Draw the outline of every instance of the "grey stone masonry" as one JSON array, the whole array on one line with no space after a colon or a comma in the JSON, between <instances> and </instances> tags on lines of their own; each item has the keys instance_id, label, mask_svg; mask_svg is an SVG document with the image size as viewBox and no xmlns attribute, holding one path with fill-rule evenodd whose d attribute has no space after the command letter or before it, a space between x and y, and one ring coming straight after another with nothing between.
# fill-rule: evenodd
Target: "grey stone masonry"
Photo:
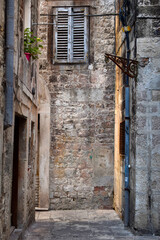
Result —
<instances>
[{"instance_id":1,"label":"grey stone masonry","mask_svg":"<svg viewBox=\"0 0 160 240\"><path fill-rule=\"evenodd\" d=\"M159 14L160 10L159 1L132 1L130 8L130 13L127 24L131 26L131 32L129 32L130 50L130 58L138 60L138 76L134 79L130 79L130 225L135 229L146 232L159 233L160 229L160 187L159 183L160 175L160 166L159 162L160 156L160 77L160 49ZM124 162L122 157L120 156L118 147L115 144L115 205L119 214L123 216L125 206L124 205L124 198L120 198L124 195L124 181L119 181L120 178L124 179ZM123 100L123 90L120 85L123 81L123 75L117 68L116 93L116 134L118 133L118 126L123 117L123 109L121 104ZM126 56L126 46L125 35L122 31L117 19L116 26L117 26L116 43L117 54L121 54L121 56ZM118 190L122 188L122 193ZM123 171L120 170L122 166Z\"/></svg>"},{"instance_id":2,"label":"grey stone masonry","mask_svg":"<svg viewBox=\"0 0 160 240\"><path fill-rule=\"evenodd\" d=\"M160 167L159 163L160 155L160 103L159 99L160 89L160 78L159 74L160 70L160 33L159 28L160 20L158 19L160 10L159 1L149 1L147 6L144 1L138 4L137 29L137 58L140 63L136 87L136 129L135 127L136 135L136 149L135 176L136 180L135 191L136 195L135 214L135 228L147 229L154 233L160 231L160 187L159 183L160 177Z\"/></svg>"}]
</instances>

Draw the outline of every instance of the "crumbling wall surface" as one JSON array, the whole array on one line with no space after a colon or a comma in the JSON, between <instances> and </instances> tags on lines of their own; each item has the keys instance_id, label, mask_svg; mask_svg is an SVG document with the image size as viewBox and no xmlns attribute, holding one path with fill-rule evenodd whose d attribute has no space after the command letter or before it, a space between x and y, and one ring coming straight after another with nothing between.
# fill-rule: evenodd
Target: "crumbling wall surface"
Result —
<instances>
[{"instance_id":1,"label":"crumbling wall surface","mask_svg":"<svg viewBox=\"0 0 160 240\"><path fill-rule=\"evenodd\" d=\"M136 157L135 155L136 160L135 164L136 172L135 176L136 180L135 192L136 196L135 213L135 229L146 230L155 233L160 231L160 187L159 183L160 177L160 160L160 110L159 106L160 100L160 27L160 20L158 19L160 10L159 1L148 1L146 5L145 0L138 3L137 12L138 10L137 23L137 58L139 62L139 68L136 89Z\"/></svg>"},{"instance_id":2,"label":"crumbling wall surface","mask_svg":"<svg viewBox=\"0 0 160 240\"><path fill-rule=\"evenodd\" d=\"M105 64L105 52L113 53L114 49L114 16L109 17L104 16L100 17L90 17L90 45L89 64L65 64L54 65L52 62L53 55L51 53L53 48L53 44L51 36L53 35L52 27L45 26L40 26L40 35L46 45L44 48L40 61L40 73L47 84L50 92L51 100L51 137L50 160L50 208L55 209L108 208L112 207L113 195L113 156L114 122L114 65L111 63ZM65 1L65 6L90 6L90 14L114 13L114 1L98 1ZM40 13L45 14L51 14L53 6L60 6L61 1L53 2L41 1L41 5ZM41 22L54 22L51 18L43 15L40 19Z\"/></svg>"},{"instance_id":3,"label":"crumbling wall surface","mask_svg":"<svg viewBox=\"0 0 160 240\"><path fill-rule=\"evenodd\" d=\"M34 210L35 206L34 201L34 179L36 159L36 146L37 112L37 66L36 61L31 60L28 62L24 54L23 42L24 20L24 0L15 1L14 10L14 84L14 96L13 103L14 107L13 114L13 126L4 130L1 124L3 110L4 106L2 106L4 95L4 91L2 82L2 78L0 78L0 92L2 90L2 94L0 93L0 99L2 96L2 101L0 101L0 135L1 133L1 127L3 130L0 136L0 160L1 158L1 139L3 142L2 166L0 166L0 170L2 173L2 185L0 181L0 239L8 240L14 229L14 227L20 229L22 233L26 227L34 220ZM12 211L11 207L13 204L13 194L15 190L12 183L15 172L13 170L13 159L14 147L17 140L14 143L15 116L20 119L21 124L19 126L19 143L18 162L18 168L17 172L18 178L18 195L17 222L17 226L12 226ZM38 0L32 2L33 20L37 21ZM5 53L4 45L0 47L0 58L2 62L3 52ZM4 25L0 23L0 39L4 29ZM0 76L3 76L2 66L1 64ZM5 7L4 7L2 16L0 13L0 21L5 11ZM35 90L35 95L32 94L32 90L33 86ZM4 4L1 0L0 6L4 6ZM0 42L0 44L5 42L5 38ZM33 30L36 35L36 28ZM3 79L3 80L5 84L5 79ZM1 172L0 173L1 178Z\"/></svg>"}]
</instances>

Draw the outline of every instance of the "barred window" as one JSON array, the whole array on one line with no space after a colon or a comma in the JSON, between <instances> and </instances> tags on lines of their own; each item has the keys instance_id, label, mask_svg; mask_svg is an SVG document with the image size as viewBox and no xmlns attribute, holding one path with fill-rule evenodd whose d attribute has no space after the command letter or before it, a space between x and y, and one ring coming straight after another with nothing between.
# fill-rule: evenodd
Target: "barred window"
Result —
<instances>
[{"instance_id":1,"label":"barred window","mask_svg":"<svg viewBox=\"0 0 160 240\"><path fill-rule=\"evenodd\" d=\"M54 55L53 60L54 63L83 63L88 61L88 18L87 16L88 12L88 8L86 6L85 8L79 7L61 7L59 8L55 8L53 14L55 15L54 20L54 28L53 35L54 33L53 40L54 38L53 51Z\"/></svg>"}]
</instances>

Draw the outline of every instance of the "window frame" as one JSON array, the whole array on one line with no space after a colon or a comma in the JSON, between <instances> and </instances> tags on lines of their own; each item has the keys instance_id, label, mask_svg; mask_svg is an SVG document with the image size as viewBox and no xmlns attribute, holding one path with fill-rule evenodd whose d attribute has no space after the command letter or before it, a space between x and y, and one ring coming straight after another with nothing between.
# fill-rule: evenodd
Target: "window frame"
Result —
<instances>
[{"instance_id":1,"label":"window frame","mask_svg":"<svg viewBox=\"0 0 160 240\"><path fill-rule=\"evenodd\" d=\"M89 43L89 21L88 17L84 16L84 55L83 59L74 59L73 52L74 43L73 42L73 33L74 35L73 28L73 16L74 14L73 9L80 10L84 10L84 15L88 15L89 13L89 7L77 6L68 6L66 7L54 7L53 10L53 17L54 15L53 22L53 64L73 64L88 63L88 59ZM68 38L67 55L67 59L58 59L57 56L57 43L58 27L57 25L58 11L67 11L68 9Z\"/></svg>"},{"instance_id":2,"label":"window frame","mask_svg":"<svg viewBox=\"0 0 160 240\"><path fill-rule=\"evenodd\" d=\"M25 0L24 3L24 29L28 28L31 29L31 0Z\"/></svg>"}]
</instances>

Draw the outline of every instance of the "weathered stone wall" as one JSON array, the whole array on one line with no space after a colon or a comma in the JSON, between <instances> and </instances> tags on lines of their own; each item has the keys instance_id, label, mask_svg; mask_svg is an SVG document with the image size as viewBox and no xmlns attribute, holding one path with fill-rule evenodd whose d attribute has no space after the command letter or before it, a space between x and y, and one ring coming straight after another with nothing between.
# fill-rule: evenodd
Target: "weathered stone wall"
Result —
<instances>
[{"instance_id":1,"label":"weathered stone wall","mask_svg":"<svg viewBox=\"0 0 160 240\"><path fill-rule=\"evenodd\" d=\"M131 12L128 18L128 25L132 26L132 31L129 33L130 37L131 59L137 58L139 62L138 69L138 75L137 79L130 79L130 112L131 116L130 121L130 163L131 167L130 172L130 225L135 229L154 233L159 232L160 217L159 194L159 168L158 164L159 154L159 126L160 122L159 113L159 86L160 82L159 77L159 20L155 18L159 16L159 1L140 1L135 8L131 7ZM121 161L121 158L119 152L119 139L115 139L115 205L116 209L123 218L124 211L124 160ZM122 104L123 96L122 85L123 75L121 75L121 71L117 69L116 82L116 107L115 130L115 135L119 136L119 125L123 117L123 111ZM118 26L119 22L117 18L116 31L116 49L119 56L125 56L126 43L124 40L124 35ZM137 10L137 14L136 18L134 17L134 13L133 9Z\"/></svg>"},{"instance_id":2,"label":"weathered stone wall","mask_svg":"<svg viewBox=\"0 0 160 240\"><path fill-rule=\"evenodd\" d=\"M135 191L136 198L135 207L135 228L144 230L148 230L154 233L160 231L160 187L159 183L160 177L159 173L160 169L159 161L160 157L160 114L159 110L160 96L160 78L159 74L160 70L160 20L158 19L160 11L159 1L148 1L147 3L140 1L137 8L138 12L137 23L137 58L140 62L139 71L136 88L136 135L135 142L136 140L135 167L135 176L136 180Z\"/></svg>"},{"instance_id":3,"label":"weathered stone wall","mask_svg":"<svg viewBox=\"0 0 160 240\"><path fill-rule=\"evenodd\" d=\"M49 172L50 152L50 101L50 94L44 80L39 75L39 79L38 90L39 94L38 99L39 97L38 108L39 119L38 136L38 147L39 151L37 164L36 185L37 203L37 207L48 209L49 209Z\"/></svg>"},{"instance_id":4,"label":"weathered stone wall","mask_svg":"<svg viewBox=\"0 0 160 240\"><path fill-rule=\"evenodd\" d=\"M53 45L52 41L53 27L44 25L39 27L40 35L43 39L45 44L43 52L40 61L40 74L46 82L50 91L51 101L51 119L50 130L51 136L50 159L50 209L64 209L105 208L112 207L113 195L113 164L114 120L114 65L110 63L106 65L104 56L105 52L113 53L114 49L114 17L102 17L95 17L90 18L90 49L89 64L65 65L53 65L52 62L53 55L52 54ZM41 0L40 14L52 14L52 6L76 6L90 6L90 14L101 14L110 12L114 13L114 1L55 1L49 2ZM51 17L44 16L40 18L40 22L53 22Z\"/></svg>"},{"instance_id":5,"label":"weathered stone wall","mask_svg":"<svg viewBox=\"0 0 160 240\"><path fill-rule=\"evenodd\" d=\"M14 16L15 27L14 32L14 103L13 120L17 115L20 121L19 128L19 136L18 169L17 173L18 175L18 192L17 227L23 231L34 218L35 199L34 198L34 182L36 159L37 150L36 149L37 127L37 77L38 71L36 61L31 60L29 63L24 54L23 42L24 20L24 0L15 1ZM14 138L14 119L13 121L13 126L3 131L3 135L0 135L0 160L1 158L1 140L3 143L3 150L2 167L2 171L2 181L0 195L0 239L7 240L14 229L11 225L11 215L12 211L11 207L12 203L12 192L14 192L12 182L12 178L14 174L13 167L13 150L15 145ZM2 101L0 101L0 112L0 130L1 132L1 119L2 121L2 130L4 118L1 115L4 111L4 91L2 82L2 78L0 78L0 97L2 97ZM33 21L37 21L38 15L37 8L38 10L38 0L32 2L32 13ZM4 39L0 43L4 44L5 40L3 32L5 28L4 28L3 21L0 24L2 27L0 30L0 37ZM0 47L0 53L1 63L3 63L3 53L5 53L4 45ZM4 7L1 15L0 13L0 20L4 19L5 11ZM0 76L4 76L3 66L2 64L0 71ZM35 95L32 94L32 88L35 87ZM0 6L4 6L4 2L0 1ZM33 31L36 35L36 26ZM3 80L5 84L5 79L3 79Z\"/></svg>"},{"instance_id":6,"label":"weathered stone wall","mask_svg":"<svg viewBox=\"0 0 160 240\"><path fill-rule=\"evenodd\" d=\"M2 0L0 2L1 9L0 7L0 216L4 216L4 199L2 193L2 165L3 147L3 126L4 108L4 70L4 36L5 30L4 32L5 24L5 17L4 12L5 6L5 2L6 1ZM3 218L1 217L0 220L0 236L2 236L3 230Z\"/></svg>"}]
</instances>

